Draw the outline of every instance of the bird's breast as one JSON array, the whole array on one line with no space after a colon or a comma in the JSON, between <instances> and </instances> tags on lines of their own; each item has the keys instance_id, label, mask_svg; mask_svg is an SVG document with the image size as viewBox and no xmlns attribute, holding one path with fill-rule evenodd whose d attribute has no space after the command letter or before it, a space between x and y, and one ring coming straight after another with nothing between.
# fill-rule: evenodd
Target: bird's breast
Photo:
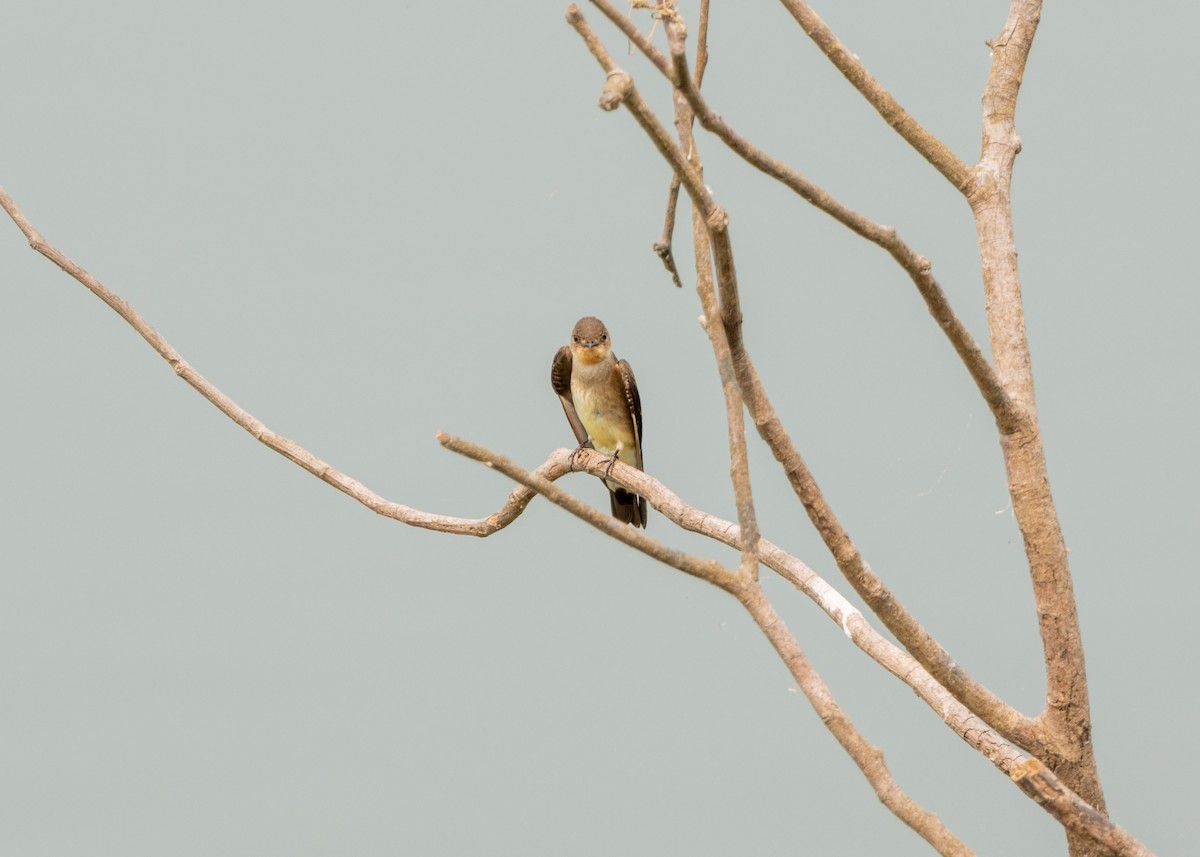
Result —
<instances>
[{"instance_id":1,"label":"bird's breast","mask_svg":"<svg viewBox=\"0 0 1200 857\"><path fill-rule=\"evenodd\" d=\"M613 454L618 447L622 447L624 452L632 453L636 446L633 424L619 379L614 375L612 364L596 368L604 371L589 371L590 367L576 367L572 377L571 391L576 410L595 447L606 454Z\"/></svg>"}]
</instances>

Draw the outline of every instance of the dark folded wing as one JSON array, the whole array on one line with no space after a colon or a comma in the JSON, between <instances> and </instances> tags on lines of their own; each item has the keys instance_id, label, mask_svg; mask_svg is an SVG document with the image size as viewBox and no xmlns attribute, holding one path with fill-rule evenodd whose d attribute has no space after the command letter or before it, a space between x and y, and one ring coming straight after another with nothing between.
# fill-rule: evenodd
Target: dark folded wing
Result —
<instances>
[{"instance_id":1,"label":"dark folded wing","mask_svg":"<svg viewBox=\"0 0 1200 857\"><path fill-rule=\"evenodd\" d=\"M629 363L623 360L617 360L616 369L621 379L629 412L633 418L638 468L643 470L642 446L643 426L641 402L635 377L632 369Z\"/></svg>"},{"instance_id":2,"label":"dark folded wing","mask_svg":"<svg viewBox=\"0 0 1200 857\"><path fill-rule=\"evenodd\" d=\"M569 346L563 346L556 353L552 362L551 377L552 388L558 396L564 412L580 446L590 446L588 434L575 408L570 387L573 360Z\"/></svg>"}]
</instances>

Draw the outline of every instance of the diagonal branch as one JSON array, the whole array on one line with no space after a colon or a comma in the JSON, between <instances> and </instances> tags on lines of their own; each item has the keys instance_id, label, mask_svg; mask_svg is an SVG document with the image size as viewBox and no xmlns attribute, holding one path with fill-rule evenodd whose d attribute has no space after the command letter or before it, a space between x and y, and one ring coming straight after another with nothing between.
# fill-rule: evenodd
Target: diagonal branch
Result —
<instances>
[{"instance_id":1,"label":"diagonal branch","mask_svg":"<svg viewBox=\"0 0 1200 857\"><path fill-rule=\"evenodd\" d=\"M916 120L898 102L867 70L865 66L837 37L804 0L780 0L806 33L844 76L876 110L887 123L954 186L965 193L971 181L971 169L943 143Z\"/></svg>"},{"instance_id":2,"label":"diagonal branch","mask_svg":"<svg viewBox=\"0 0 1200 857\"><path fill-rule=\"evenodd\" d=\"M481 462L540 494L597 529L662 563L728 591L735 589L739 584L739 575L718 562L703 559L669 547L648 536L639 529L625 525L608 514L586 504L542 475L524 470L507 458L463 439L440 432L437 438L447 449ZM602 475L607 472L610 458L591 449L580 449L574 455L587 468L590 464ZM617 461L611 475L621 482L619 470L640 472Z\"/></svg>"},{"instance_id":3,"label":"diagonal branch","mask_svg":"<svg viewBox=\"0 0 1200 857\"><path fill-rule=\"evenodd\" d=\"M907 794L893 778L885 762L883 753L858 732L802 649L758 586L753 585L737 596L771 643L823 723L866 777L880 800L891 812L930 844L938 853L946 856L967 857L974 853L946 827L937 815L923 807Z\"/></svg>"},{"instance_id":4,"label":"diagonal branch","mask_svg":"<svg viewBox=\"0 0 1200 857\"><path fill-rule=\"evenodd\" d=\"M934 276L930 262L912 249L899 235L894 227L880 225L841 204L786 165L770 157L732 130L722 118L711 110L700 93L687 78L686 56L680 44L672 43L672 51L675 79L682 81L682 91L695 111L700 122L749 163L781 182L832 215L860 235L888 252L912 280L932 316L952 345L1002 429L1015 423L1020 415L979 345L953 308L946 294Z\"/></svg>"},{"instance_id":5,"label":"diagonal branch","mask_svg":"<svg viewBox=\"0 0 1200 857\"><path fill-rule=\"evenodd\" d=\"M671 58L664 56L627 17L608 0L590 1L613 22L687 99L697 119L705 129L715 134L732 150L748 163L792 190L803 199L890 254L913 282L932 316L949 340L1003 431L1015 424L1020 415L979 345L953 309L944 291L934 276L930 262L911 248L899 235L895 228L879 224L844 204L792 168L764 152L737 133L709 105L688 73L681 38L673 38L671 44Z\"/></svg>"},{"instance_id":6,"label":"diagonal branch","mask_svg":"<svg viewBox=\"0 0 1200 857\"><path fill-rule=\"evenodd\" d=\"M992 720L1021 744L1036 752L1054 747L1050 757L1063 772L1079 772L1071 779L1090 801L1104 807L1090 737L1091 727L1081 639L1067 555L1047 479L1044 451L1036 420L1032 379L1012 234L1010 187L1012 165L1020 146L1013 122L1019 86L1040 13L1040 0L1014 0L1001 37L992 43L994 63L984 99L984 154L968 193L978 229L995 369L988 364L974 340L952 332L962 329L923 260L911 253L906 266L920 288L923 275L934 292L921 289L932 311L955 344L997 418L1015 516L1026 544L1047 665L1047 706L1043 716ZM780 443L771 443L818 528L827 527L828 542L851 580L876 611L894 607L829 512L803 462L769 410L754 416L761 429L777 434ZM700 119L747 159L803 194L824 201L801 177L753 149L710 110L688 80L685 57L674 41L670 64L629 21L605 0L593 0L688 98ZM958 673L957 665L916 625L910 625L911 637L894 625L907 622L903 614L892 619L879 614L935 674L976 710L1000 718L1000 701ZM812 483L808 501L798 483ZM880 239L895 238L881 226ZM872 601L865 589L878 593L882 598ZM847 545L850 553L841 553L835 545ZM755 400L748 393L747 404L753 411ZM902 256L912 252L897 246Z\"/></svg>"},{"instance_id":7,"label":"diagonal branch","mask_svg":"<svg viewBox=\"0 0 1200 857\"><path fill-rule=\"evenodd\" d=\"M386 500L290 440L275 434L190 367L159 333L127 303L50 244L38 233L9 196L0 188L0 203L36 249L116 310L196 390L255 438L377 513L411 525L454 534L488 536L507 526L521 514L536 492L528 487L517 487L498 511L484 519L467 519L432 514ZM741 530L731 523L699 513L646 474L617 462L609 473L607 459L586 449L575 453L561 449L534 471L529 481L538 480L542 493L547 493L546 485L571 470L573 458L595 475L607 475L637 493L649 497L660 512L683 527L741 549ZM913 666L897 662L877 633L850 633L850 620L859 614L818 575L764 539L759 545L764 561L813 598L835 622L841 625L861 648L900 677L912 674ZM706 566L704 572L720 585L727 577ZM617 534L632 535L629 527L615 527ZM611 518L595 511L595 518L608 522ZM452 446L448 436L438 435L444 444Z\"/></svg>"},{"instance_id":8,"label":"diagonal branch","mask_svg":"<svg viewBox=\"0 0 1200 857\"><path fill-rule=\"evenodd\" d=\"M706 230L693 205L693 244L696 275L696 287L704 312L704 327L710 339L724 396L730 453L730 473L738 521L743 535L739 572L757 579L759 559L759 534L750 478L745 427L745 409L733 366L731 350L722 324L713 279L711 244ZM679 152L694 165L699 174L703 168L696 150L692 132L694 116L689 104L676 93L674 110ZM699 87L707 61L708 0L701 0L696 76L689 82ZM673 187L678 191L679 176L673 172Z\"/></svg>"},{"instance_id":9,"label":"diagonal branch","mask_svg":"<svg viewBox=\"0 0 1200 857\"><path fill-rule=\"evenodd\" d=\"M635 530L615 523L608 515L583 503L545 478L525 470L503 456L454 436L438 435L444 446L481 462L543 495L589 524L664 563L720 587L737 598L766 635L822 719L866 775L884 803L943 854L969 854L935 816L907 798L890 777L879 751L868 743L850 723L756 582L721 565L673 550ZM946 692L920 666L869 626L864 617L804 564L764 539L760 544L763 561L810 594L858 646L912 687L951 729L1068 829L1095 839L1117 854L1144 857L1152 855L1143 845L1072 792L1050 770L1009 743ZM738 548L741 534L734 524L696 510L644 473L618 462L611 476L630 490L653 498L656 509L682 527ZM598 476L607 472L607 457L586 448L574 454L584 469ZM568 461L573 453L560 449L554 455Z\"/></svg>"},{"instance_id":10,"label":"diagonal branch","mask_svg":"<svg viewBox=\"0 0 1200 857\"><path fill-rule=\"evenodd\" d=\"M567 10L567 19L583 39L588 48L607 74L599 103L602 109L611 110L622 104L628 106L631 98L643 107L634 113L666 158L679 169L686 169L689 178L683 182L689 188L702 181L697 164L689 160L641 100L633 86L632 78L617 65L574 4ZM735 406L730 397L731 393L740 398L740 393L725 385L728 428L731 446L731 470L740 519L747 532L757 532L750 492L740 400ZM726 300L721 303L722 324L708 324L710 336L732 339L730 318L737 317L736 331L740 331L740 310L734 301ZM713 346L720 371L723 349L733 353L732 343L713 339ZM748 571L754 566L752 540L743 556L742 567ZM723 256L729 266L724 276L732 276L732 253ZM723 328L720 333L715 333L716 328Z\"/></svg>"},{"instance_id":11,"label":"diagonal branch","mask_svg":"<svg viewBox=\"0 0 1200 857\"><path fill-rule=\"evenodd\" d=\"M487 536L506 526L524 510L535 491L546 494L596 526L676 567L738 595L774 643L783 630L762 605L755 605L752 591L760 591L752 578L731 572L718 563L699 559L651 541L638 531L615 524L611 517L588 507L551 483L572 468L573 452L561 449L531 474L484 450L475 456L512 475L518 470L525 487L515 489L502 509L487 519L473 520L434 515L384 500L291 441L273 433L188 366L177 353L132 307L43 239L1 188L0 203L36 249L72 276L120 314L197 391L263 443L375 511L408 524L451 533ZM939 693L938 686L915 665L908 672L894 664L905 657L870 628L847 602L799 561L762 540L758 549L766 561L806 591L816 593L818 604L872 657L890 656L891 671L906 681L918 680L914 687L922 697ZM654 496L656 507L684 527L701 531L734 546L740 546L741 532L735 525L697 512L639 470L617 463L610 476L640 494ZM1037 775L1025 789L1053 813L1072 813L1082 819L1102 819L1110 831L1125 834L1060 785L1053 773L1025 759L1028 770ZM959 719L960 734L974 746L986 739L984 754L1006 770L1022 762L1020 753L997 739L989 728L971 728L972 714L946 698L942 710ZM904 819L920 832L929 828L952 844L957 842L932 815L899 799L882 771L872 782L884 801L916 816ZM608 461L591 450L577 452L587 470L598 475L608 472ZM795 655L789 655L794 676L806 682L805 692L820 697L817 675L807 676L795 667ZM461 451L478 448L439 434L443 444ZM861 750L869 762L879 752L863 742ZM970 852L944 849L945 854L965 854Z\"/></svg>"},{"instance_id":12,"label":"diagonal branch","mask_svg":"<svg viewBox=\"0 0 1200 857\"><path fill-rule=\"evenodd\" d=\"M379 514L413 526L460 535L487 536L501 529L521 514L534 495L526 489L515 490L502 508L487 519L469 519L433 514L387 500L311 453L293 441L272 431L189 365L173 347L129 304L44 239L1 187L0 204L25 235L32 247L88 289L121 316L173 368L177 375L234 422L266 446Z\"/></svg>"},{"instance_id":13,"label":"diagonal branch","mask_svg":"<svg viewBox=\"0 0 1200 857\"><path fill-rule=\"evenodd\" d=\"M763 593L756 580L740 573L735 573L717 563L672 550L635 529L616 523L610 516L588 506L546 479L524 470L508 459L464 440L441 434L438 439L448 448L479 461L545 496L550 500L605 533L672 567L720 587L738 599L776 649L798 685L822 721L855 762L885 805L898 817L946 857L972 857L973 852L948 830L936 815L922 807L901 789L886 766L882 752L861 734L835 700L831 692ZM604 457L591 450L581 450L578 455L586 461L585 467L603 468ZM623 467L639 480L650 479L631 468ZM1014 751L1014 762L1021 757Z\"/></svg>"},{"instance_id":14,"label":"diagonal branch","mask_svg":"<svg viewBox=\"0 0 1200 857\"><path fill-rule=\"evenodd\" d=\"M714 291L710 246L707 233L693 208L693 232L697 278L697 290L700 295L705 314L702 320L714 352L725 401L730 450L730 475L734 489L735 505L741 531L745 536L742 545L741 571L756 578L759 560L760 538L751 488L744 418L744 403L733 365L731 351L720 317L720 312Z\"/></svg>"},{"instance_id":15,"label":"diagonal branch","mask_svg":"<svg viewBox=\"0 0 1200 857\"><path fill-rule=\"evenodd\" d=\"M614 79L620 79L621 101L678 175L708 229L716 264L722 316L743 398L759 432L783 467L794 491L846 578L901 642L951 692L1001 732L1032 752L1037 752L1032 720L1014 709L964 671L904 607L869 566L832 511L766 395L741 338L741 316L727 215L713 200L693 164L680 156L678 148L641 98L628 75L618 69L581 14L573 5L567 17L608 75L606 90Z\"/></svg>"}]
</instances>

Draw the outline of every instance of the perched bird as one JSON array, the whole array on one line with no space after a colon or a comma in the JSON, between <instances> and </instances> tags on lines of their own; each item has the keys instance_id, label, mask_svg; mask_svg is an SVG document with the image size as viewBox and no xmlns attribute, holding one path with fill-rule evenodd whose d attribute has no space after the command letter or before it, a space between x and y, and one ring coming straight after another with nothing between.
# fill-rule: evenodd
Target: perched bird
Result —
<instances>
[{"instance_id":1,"label":"perched bird","mask_svg":"<svg viewBox=\"0 0 1200 857\"><path fill-rule=\"evenodd\" d=\"M642 415L640 397L632 369L626 361L617 359L612 351L611 338L604 324L595 317L584 317L574 326L569 345L559 348L552 363L551 382L581 448L590 447L639 470L643 469L642 446ZM604 480L610 493L612 515L621 521L639 527L646 527L647 504L645 499L626 490L610 480Z\"/></svg>"}]
</instances>

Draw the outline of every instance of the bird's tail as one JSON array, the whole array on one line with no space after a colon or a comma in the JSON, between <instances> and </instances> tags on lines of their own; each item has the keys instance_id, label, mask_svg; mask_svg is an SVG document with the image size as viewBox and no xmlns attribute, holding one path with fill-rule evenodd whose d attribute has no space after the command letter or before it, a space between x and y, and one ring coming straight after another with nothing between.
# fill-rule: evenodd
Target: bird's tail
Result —
<instances>
[{"instance_id":1,"label":"bird's tail","mask_svg":"<svg viewBox=\"0 0 1200 857\"><path fill-rule=\"evenodd\" d=\"M613 516L624 523L645 529L648 511L646 499L631 493L622 488L610 491L611 511Z\"/></svg>"}]
</instances>

